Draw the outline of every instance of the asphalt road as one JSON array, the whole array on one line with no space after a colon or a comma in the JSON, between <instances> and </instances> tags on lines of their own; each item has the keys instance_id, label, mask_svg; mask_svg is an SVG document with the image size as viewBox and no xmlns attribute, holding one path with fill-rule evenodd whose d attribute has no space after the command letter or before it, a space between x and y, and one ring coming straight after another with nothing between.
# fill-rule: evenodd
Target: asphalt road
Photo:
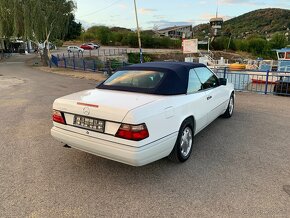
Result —
<instances>
[{"instance_id":1,"label":"asphalt road","mask_svg":"<svg viewBox=\"0 0 290 218\"><path fill-rule=\"evenodd\" d=\"M94 87L94 82L88 80L72 78L40 71L26 66L23 62L24 56L11 58L7 63L0 63L0 217L273 217L290 217L290 98L246 93L237 94L236 109L232 119L218 119L198 135L195 139L193 154L185 164L175 164L165 159L153 163L143 167L136 168L108 160L73 149L66 148L50 136L51 120L51 107L54 99L69 93Z\"/></svg>"}]
</instances>

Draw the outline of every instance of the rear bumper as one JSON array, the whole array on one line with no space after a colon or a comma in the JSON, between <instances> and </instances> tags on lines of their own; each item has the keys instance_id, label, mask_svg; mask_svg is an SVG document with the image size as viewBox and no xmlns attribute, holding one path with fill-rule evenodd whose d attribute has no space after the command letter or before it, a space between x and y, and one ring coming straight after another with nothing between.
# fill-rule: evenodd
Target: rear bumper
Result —
<instances>
[{"instance_id":1,"label":"rear bumper","mask_svg":"<svg viewBox=\"0 0 290 218\"><path fill-rule=\"evenodd\" d=\"M160 159L169 155L173 148L176 140L178 133L174 133L170 135L151 143L145 145L141 147L134 147L105 140L83 135L66 130L54 126L51 130L51 135L57 140L69 145L74 148L102 157L134 166L141 166L152 162Z\"/></svg>"}]
</instances>

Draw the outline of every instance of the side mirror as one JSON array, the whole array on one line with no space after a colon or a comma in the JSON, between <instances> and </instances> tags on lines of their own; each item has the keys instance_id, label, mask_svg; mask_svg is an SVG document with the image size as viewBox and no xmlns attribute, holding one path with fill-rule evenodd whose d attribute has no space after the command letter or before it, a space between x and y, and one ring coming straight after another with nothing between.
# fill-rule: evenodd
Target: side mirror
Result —
<instances>
[{"instance_id":1,"label":"side mirror","mask_svg":"<svg viewBox=\"0 0 290 218\"><path fill-rule=\"evenodd\" d=\"M219 84L222 85L227 85L227 79L225 78L219 78Z\"/></svg>"}]
</instances>

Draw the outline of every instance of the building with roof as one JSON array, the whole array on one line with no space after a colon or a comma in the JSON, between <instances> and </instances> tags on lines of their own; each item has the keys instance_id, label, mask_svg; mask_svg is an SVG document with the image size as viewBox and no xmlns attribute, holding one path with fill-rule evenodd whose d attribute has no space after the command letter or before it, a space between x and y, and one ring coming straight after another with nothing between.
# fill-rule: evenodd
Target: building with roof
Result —
<instances>
[{"instance_id":1,"label":"building with roof","mask_svg":"<svg viewBox=\"0 0 290 218\"><path fill-rule=\"evenodd\" d=\"M186 38L191 38L192 36L192 25L185 25L181 26L175 26L162 29L156 31L158 32L156 32L159 36L164 37L168 37L177 39Z\"/></svg>"},{"instance_id":2,"label":"building with roof","mask_svg":"<svg viewBox=\"0 0 290 218\"><path fill-rule=\"evenodd\" d=\"M213 30L213 35L216 36L217 36L219 32L218 31L222 28L223 22L223 18L219 17L214 17L216 18L211 18L210 20L210 24Z\"/></svg>"}]
</instances>

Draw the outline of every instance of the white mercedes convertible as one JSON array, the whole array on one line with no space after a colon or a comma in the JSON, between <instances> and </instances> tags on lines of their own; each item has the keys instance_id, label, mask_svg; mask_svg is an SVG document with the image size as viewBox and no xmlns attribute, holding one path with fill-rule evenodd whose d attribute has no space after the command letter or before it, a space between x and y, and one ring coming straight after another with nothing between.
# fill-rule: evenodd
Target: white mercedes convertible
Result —
<instances>
[{"instance_id":1,"label":"white mercedes convertible","mask_svg":"<svg viewBox=\"0 0 290 218\"><path fill-rule=\"evenodd\" d=\"M100 84L94 89L79 92L56 99L53 105L53 127L50 132L54 138L72 147L95 155L135 166L144 165L168 156L172 160L179 162L184 162L191 156L194 136L219 116L228 118L232 116L234 108L235 93L233 84L228 83L225 79L220 79L204 65L200 64L172 62L153 62L151 63L137 64L122 68Z\"/></svg>"}]
</instances>

